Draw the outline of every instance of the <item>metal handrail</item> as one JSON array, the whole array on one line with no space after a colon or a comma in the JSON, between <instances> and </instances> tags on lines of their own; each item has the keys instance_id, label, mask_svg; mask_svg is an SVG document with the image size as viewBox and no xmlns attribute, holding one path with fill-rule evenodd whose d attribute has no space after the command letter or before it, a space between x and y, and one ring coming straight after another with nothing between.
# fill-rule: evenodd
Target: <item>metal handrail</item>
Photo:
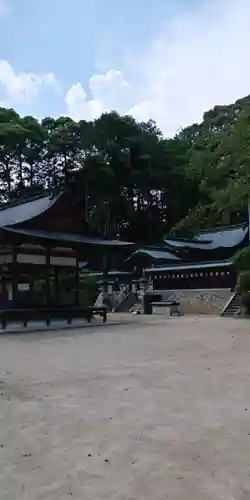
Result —
<instances>
[{"instance_id":1,"label":"metal handrail","mask_svg":"<svg viewBox=\"0 0 250 500\"><path fill-rule=\"evenodd\" d=\"M131 292L131 285L130 283L124 286L124 287L116 297L115 302L113 308L114 306L114 310L115 309L124 302L124 300L128 297Z\"/></svg>"},{"instance_id":2,"label":"metal handrail","mask_svg":"<svg viewBox=\"0 0 250 500\"><path fill-rule=\"evenodd\" d=\"M235 298L237 294L235 291L230 297L229 299L223 307L220 312L220 315L223 316L223 315L231 304Z\"/></svg>"}]
</instances>

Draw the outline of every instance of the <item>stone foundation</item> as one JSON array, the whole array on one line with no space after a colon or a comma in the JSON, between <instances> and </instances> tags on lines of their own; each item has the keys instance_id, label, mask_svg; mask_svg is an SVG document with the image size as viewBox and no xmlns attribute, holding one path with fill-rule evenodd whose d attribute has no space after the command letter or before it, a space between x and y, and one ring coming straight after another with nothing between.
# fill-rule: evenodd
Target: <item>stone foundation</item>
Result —
<instances>
[{"instance_id":1,"label":"stone foundation","mask_svg":"<svg viewBox=\"0 0 250 500\"><path fill-rule=\"evenodd\" d=\"M181 308L181 312L185 314L220 314L220 312L223 307L228 301L232 294L231 289L212 289L200 290L189 289L185 290L160 290L154 292L161 294L163 301L175 301L180 302Z\"/></svg>"}]
</instances>

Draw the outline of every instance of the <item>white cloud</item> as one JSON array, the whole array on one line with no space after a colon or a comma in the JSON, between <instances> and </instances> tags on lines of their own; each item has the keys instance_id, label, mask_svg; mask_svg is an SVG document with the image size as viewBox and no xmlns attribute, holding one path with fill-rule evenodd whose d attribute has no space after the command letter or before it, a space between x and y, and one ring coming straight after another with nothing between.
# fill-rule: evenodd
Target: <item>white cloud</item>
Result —
<instances>
[{"instance_id":1,"label":"white cloud","mask_svg":"<svg viewBox=\"0 0 250 500\"><path fill-rule=\"evenodd\" d=\"M66 103L69 114L76 120L81 120L79 119L83 118L87 120L90 120L97 117L102 111L102 105L98 103L95 99L91 100L87 100L87 95L84 89L81 84L82 83L78 83L72 85L68 91L65 98Z\"/></svg>"},{"instance_id":2,"label":"white cloud","mask_svg":"<svg viewBox=\"0 0 250 500\"><path fill-rule=\"evenodd\" d=\"M125 81L121 72L112 69L103 74L94 74L89 80L88 88L94 99L87 99L87 95L83 87L80 82L72 85L66 95L65 100L69 114L75 119L78 120L82 118L89 120L96 118L105 110L106 111L117 109L124 112L128 109L127 106L130 100L130 85Z\"/></svg>"},{"instance_id":3,"label":"white cloud","mask_svg":"<svg viewBox=\"0 0 250 500\"><path fill-rule=\"evenodd\" d=\"M42 74L36 74L25 72L16 72L8 62L4 60L0 60L0 102L1 106L13 106L20 103L24 103L32 101L37 98L41 90L47 88L55 90L57 89L57 83L55 77L52 73Z\"/></svg>"},{"instance_id":4,"label":"white cloud","mask_svg":"<svg viewBox=\"0 0 250 500\"><path fill-rule=\"evenodd\" d=\"M214 0L206 7L200 8L184 17L172 18L160 31L157 37L152 43L150 52L138 59L131 56L130 67L120 71L110 70L105 74L92 76L89 81L90 100L80 82L74 85L68 91L65 99L69 114L77 119L82 118L89 119L98 116L101 112L115 109L120 113L129 112L139 119L145 120L151 118L155 119L158 125L167 135L171 135L179 128L200 120L204 111L218 104L229 103L240 97L250 93L250 31L249 27L250 17L250 0L219 0Z\"/></svg>"}]
</instances>

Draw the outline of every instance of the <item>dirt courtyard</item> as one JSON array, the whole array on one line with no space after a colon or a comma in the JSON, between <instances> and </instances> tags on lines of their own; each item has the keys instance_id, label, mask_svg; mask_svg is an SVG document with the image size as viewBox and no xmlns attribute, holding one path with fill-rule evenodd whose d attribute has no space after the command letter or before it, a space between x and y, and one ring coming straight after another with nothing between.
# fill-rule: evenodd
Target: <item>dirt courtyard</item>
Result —
<instances>
[{"instance_id":1,"label":"dirt courtyard","mask_svg":"<svg viewBox=\"0 0 250 500\"><path fill-rule=\"evenodd\" d=\"M58 332L0 335L0 500L6 500L137 500L250 500L250 321L208 317L158 318L135 317L126 325L109 325Z\"/></svg>"}]
</instances>

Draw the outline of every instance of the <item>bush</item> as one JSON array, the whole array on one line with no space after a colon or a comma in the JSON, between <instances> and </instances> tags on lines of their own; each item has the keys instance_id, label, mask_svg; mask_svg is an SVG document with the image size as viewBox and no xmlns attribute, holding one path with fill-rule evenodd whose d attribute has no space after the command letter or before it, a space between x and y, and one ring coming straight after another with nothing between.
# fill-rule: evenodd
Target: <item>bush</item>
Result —
<instances>
[{"instance_id":1,"label":"bush","mask_svg":"<svg viewBox=\"0 0 250 500\"><path fill-rule=\"evenodd\" d=\"M250 246L247 247L242 249L237 252L236 253L233 257L233 264L237 271L245 271L250 270Z\"/></svg>"},{"instance_id":2,"label":"bush","mask_svg":"<svg viewBox=\"0 0 250 500\"><path fill-rule=\"evenodd\" d=\"M242 303L245 309L245 311L247 315L250 315L250 292L246 292L241 295Z\"/></svg>"},{"instance_id":3,"label":"bush","mask_svg":"<svg viewBox=\"0 0 250 500\"><path fill-rule=\"evenodd\" d=\"M86 307L92 306L95 302L98 296L99 292L99 287L97 281L95 277L89 275L85 275L80 277L80 295L79 293L80 304Z\"/></svg>"},{"instance_id":4,"label":"bush","mask_svg":"<svg viewBox=\"0 0 250 500\"><path fill-rule=\"evenodd\" d=\"M55 285L53 276L50 279L50 296L53 302L53 298L61 304L62 300L70 303L75 300L76 282L74 273L69 272L67 273L60 273L58 281L58 291L56 299L54 296L54 291ZM99 291L99 287L96 278L87 274L83 275L80 275L79 290L79 304L85 307L89 307L93 305L96 300L98 296ZM35 283L34 290L40 292L44 298L46 295L46 278L39 278Z\"/></svg>"},{"instance_id":5,"label":"bush","mask_svg":"<svg viewBox=\"0 0 250 500\"><path fill-rule=\"evenodd\" d=\"M246 271L239 273L237 280L236 291L236 292L241 295L242 302L245 308L246 313L250 315L250 271Z\"/></svg>"},{"instance_id":6,"label":"bush","mask_svg":"<svg viewBox=\"0 0 250 500\"><path fill-rule=\"evenodd\" d=\"M250 292L250 271L243 271L238 274L236 288L236 292L240 294L241 295L245 293Z\"/></svg>"}]
</instances>

